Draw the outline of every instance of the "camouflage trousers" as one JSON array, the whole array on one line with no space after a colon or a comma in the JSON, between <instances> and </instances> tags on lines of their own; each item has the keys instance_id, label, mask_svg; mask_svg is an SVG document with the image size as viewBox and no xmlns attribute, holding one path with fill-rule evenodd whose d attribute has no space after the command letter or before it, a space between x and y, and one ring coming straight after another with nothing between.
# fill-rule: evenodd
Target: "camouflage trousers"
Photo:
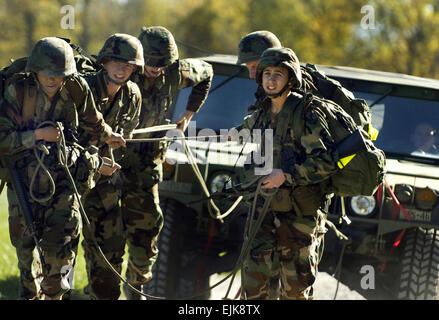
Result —
<instances>
[{"instance_id":1,"label":"camouflage trousers","mask_svg":"<svg viewBox=\"0 0 439 320\"><path fill-rule=\"evenodd\" d=\"M15 247L18 260L18 266L20 273L19 295L20 299L40 299L44 298L57 299L70 289L69 277L73 275L73 268L76 255L81 227L81 220L78 201L72 190L63 183L56 181L56 194L44 206L31 200L30 205L34 219L37 223L37 236L45 261L45 266L41 265L40 258L36 250L34 239L29 233L27 225L19 204L15 191L8 184L7 193L9 208L9 228L11 244Z\"/></svg>"},{"instance_id":2,"label":"camouflage trousers","mask_svg":"<svg viewBox=\"0 0 439 320\"><path fill-rule=\"evenodd\" d=\"M158 189L157 185L146 190L140 188L134 192L122 192L108 182L98 184L88 195L86 201L86 211L90 221L92 231L97 242L108 260L116 270L120 273L122 269L123 256L127 245L129 254L126 278L132 285L140 285L149 281L152 277L151 268L157 257L156 241L163 224L163 216L159 206ZM90 233L86 225L83 232L84 236L83 243L85 254L91 299L116 300L120 295L120 279L113 273L94 247Z\"/></svg>"},{"instance_id":3,"label":"camouflage trousers","mask_svg":"<svg viewBox=\"0 0 439 320\"><path fill-rule=\"evenodd\" d=\"M242 299L266 299L305 300L313 298L313 285L315 281L317 272L317 266L322 253L324 236L327 230L325 226L326 217L320 210L314 215L299 217L292 212L278 212L268 211L252 244L250 253L245 262L242 272Z\"/></svg>"},{"instance_id":4,"label":"camouflage trousers","mask_svg":"<svg viewBox=\"0 0 439 320\"><path fill-rule=\"evenodd\" d=\"M149 188L147 184L142 188L134 190L125 190L122 194L122 208L124 220L127 232L130 236L128 239L128 251L129 257L128 261L127 278L133 285L143 285L150 281L152 277L152 268L158 256L157 240L164 223L164 218L160 206L158 187L158 183Z\"/></svg>"},{"instance_id":5,"label":"camouflage trousers","mask_svg":"<svg viewBox=\"0 0 439 320\"><path fill-rule=\"evenodd\" d=\"M85 201L84 206L90 225L84 225L83 230L83 245L88 281L88 288L91 299L113 300L117 300L120 295L120 280L113 272L107 264L95 246L93 236L106 258L116 270L121 274L125 243L126 241L121 213L120 200L120 191L115 188L107 179L97 184L85 197Z\"/></svg>"}]
</instances>

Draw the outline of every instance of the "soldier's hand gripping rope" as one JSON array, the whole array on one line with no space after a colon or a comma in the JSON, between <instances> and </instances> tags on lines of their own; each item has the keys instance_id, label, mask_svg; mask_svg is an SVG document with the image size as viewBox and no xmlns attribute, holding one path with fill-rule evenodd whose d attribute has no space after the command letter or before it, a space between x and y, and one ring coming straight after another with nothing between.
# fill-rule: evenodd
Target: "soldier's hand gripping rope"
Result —
<instances>
[{"instance_id":1,"label":"soldier's hand gripping rope","mask_svg":"<svg viewBox=\"0 0 439 320\"><path fill-rule=\"evenodd\" d=\"M253 240L271 201L271 197L275 194L261 189L261 184L264 177L262 176L240 186L251 188L256 182L258 185L255 192L266 197L266 201L262 211L253 227L254 214L256 205L254 204L251 212L248 218L246 229L247 236L240 255L233 271L233 272L206 290L187 297L182 297L178 299L190 299L201 295L205 292L210 291L231 277L234 277L237 271L242 268L243 262L250 249L250 245ZM81 200L81 196L79 193L69 169L68 162L67 148L61 124L60 123L52 124L50 124L60 129L60 138L57 144L58 146L58 156L60 164L65 168L68 177L73 187L80 206L80 211L86 226L90 229L90 224ZM160 297L149 295L138 290L134 287L114 269L112 265L106 258L98 244L96 239L92 236L92 240L98 253L111 270L121 281L125 283L135 292L150 299L160 300L166 299L166 297ZM204 181L187 144L185 149L189 155L187 156L192 160L194 170L201 183L205 185ZM220 219L225 217L227 214L221 214L217 215L213 215L213 217ZM242 200L242 194L237 199ZM257 200L257 196L255 196L255 203ZM234 208L227 210L231 212ZM206 187L207 194L210 195Z\"/></svg>"},{"instance_id":2,"label":"soldier's hand gripping rope","mask_svg":"<svg viewBox=\"0 0 439 320\"><path fill-rule=\"evenodd\" d=\"M79 204L81 215L84 221L87 228L91 229L89 220L84 208L82 199L75 182L69 169L67 159L67 148L65 138L63 132L61 123L53 123L51 124L60 129L60 138L57 143L58 147L58 158L60 163L65 170L68 178L73 188ZM161 300L166 298L160 297L151 296L142 292L138 290L127 281L112 265L105 256L96 239L90 229L91 237L94 245L98 253L105 263L116 276L123 282L130 287L130 289L137 293L151 299ZM79 145L76 146L80 147Z\"/></svg>"},{"instance_id":3,"label":"soldier's hand gripping rope","mask_svg":"<svg viewBox=\"0 0 439 320\"><path fill-rule=\"evenodd\" d=\"M205 200L208 200L208 207L211 217L221 221L234 210L241 200L245 198L253 198L253 205L249 213L246 226L246 240L242 248L241 252L233 270L230 274L209 288L188 297L182 297L178 299L190 299L201 295L213 289L228 279L235 276L238 271L242 268L244 261L250 250L252 242L271 203L271 199L277 191L277 189L263 189L262 186L265 176L253 176L242 183L238 184L232 184L232 192L224 194L238 198L225 213L221 213L215 204L213 199L216 194L210 194L202 175L198 167L194 156L187 142L188 137L184 137L181 131L177 131L178 137L174 138L165 137L161 138L137 139L127 139L127 143L142 142L150 142L167 139L172 140L181 140L187 157L196 177L199 181L206 196ZM254 222L255 216L256 204L260 195L264 197L265 201L262 212L259 214L258 219ZM157 128L158 126L139 130L148 130L148 132L154 132L161 129L169 131L169 127ZM151 298L156 298L158 297L147 296ZM233 278L230 284L232 286Z\"/></svg>"}]
</instances>

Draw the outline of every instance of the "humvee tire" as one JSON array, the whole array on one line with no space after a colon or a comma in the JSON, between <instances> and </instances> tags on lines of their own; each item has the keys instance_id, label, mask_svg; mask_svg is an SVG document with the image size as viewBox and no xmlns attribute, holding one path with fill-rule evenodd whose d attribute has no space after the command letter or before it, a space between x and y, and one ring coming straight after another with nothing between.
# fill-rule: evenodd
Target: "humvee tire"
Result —
<instances>
[{"instance_id":1,"label":"humvee tire","mask_svg":"<svg viewBox=\"0 0 439 320\"><path fill-rule=\"evenodd\" d=\"M190 217L185 213L186 209L174 199L164 198L161 201L161 208L164 215L164 226L160 233L157 246L159 250L158 256L152 270L153 277L144 290L145 293L155 296L164 297L167 299L179 299L195 295L198 287L199 293L208 288L209 282L209 278L205 276L199 277L199 264L191 265L192 259L197 253L185 248L185 238L188 234L187 229L190 225ZM210 295L209 291L198 296L192 298L194 299L208 299Z\"/></svg>"},{"instance_id":2,"label":"humvee tire","mask_svg":"<svg viewBox=\"0 0 439 320\"><path fill-rule=\"evenodd\" d=\"M405 238L401 263L401 268L400 283L398 295L398 299L411 300L439 300L439 234L438 230L433 228L429 229L419 227L409 229Z\"/></svg>"}]
</instances>

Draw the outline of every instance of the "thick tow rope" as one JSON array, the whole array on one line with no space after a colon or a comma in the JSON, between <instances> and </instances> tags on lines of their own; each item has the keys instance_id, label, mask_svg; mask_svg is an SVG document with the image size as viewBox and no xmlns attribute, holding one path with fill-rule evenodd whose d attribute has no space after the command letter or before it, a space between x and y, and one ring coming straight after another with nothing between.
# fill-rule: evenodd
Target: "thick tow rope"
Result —
<instances>
[{"instance_id":1,"label":"thick tow rope","mask_svg":"<svg viewBox=\"0 0 439 320\"><path fill-rule=\"evenodd\" d=\"M99 256L105 263L114 274L124 283L129 286L131 290L135 292L148 298L159 300L162 299L166 299L163 297L158 297L150 296L138 290L126 279L118 272L108 260L99 245L97 241L91 228L91 225L85 210L81 196L77 188L68 166L67 159L66 144L65 139L62 128L63 128L61 123L57 122L58 123L49 123L52 125L60 129L60 138L57 144L58 148L58 158L62 167L65 169L68 178L74 190L75 195L78 201L81 215L89 231L95 248L99 254ZM77 145L76 146L83 149L81 146Z\"/></svg>"},{"instance_id":2,"label":"thick tow rope","mask_svg":"<svg viewBox=\"0 0 439 320\"><path fill-rule=\"evenodd\" d=\"M252 241L253 241L271 202L271 200L277 191L277 189L270 189L266 191L260 187L265 176L256 176L255 178L245 183L241 184L241 189L248 189L257 183L256 191L254 192L253 205L247 219L245 230L246 237L239 256L235 265L231 273L215 284L207 289L190 296L176 299L187 299L194 298L210 291L231 277L232 277L227 293L224 298L226 300L233 283L236 273L241 269L250 250ZM237 196L237 200L231 205L229 209L222 213L215 203L204 180L202 173L199 169L194 156L187 142L192 137L185 137L181 131L176 132L181 136L171 138L167 137L140 139L127 139L126 142L144 142L181 140L187 157L194 173L202 188L208 202L208 210L211 217L222 222L226 217L232 213L244 197L238 193L233 196ZM263 195L265 199L264 205L254 228L252 226L256 209L256 205L259 195ZM227 137L223 135L217 135L213 136L193 137L198 139L205 138ZM227 195L232 197L232 194Z\"/></svg>"},{"instance_id":3,"label":"thick tow rope","mask_svg":"<svg viewBox=\"0 0 439 320\"><path fill-rule=\"evenodd\" d=\"M277 189L272 189L265 191L260 187L264 176L260 176L241 187L244 188L249 188L257 182L253 205L246 224L246 240L243 245L238 259L232 272L216 283L203 291L188 296L177 298L177 300L183 300L195 298L209 292L233 276L228 291L229 292L236 274L242 267L245 259L250 250L252 242L260 226L271 201L272 196L276 193ZM91 235L91 239L98 255L113 273L134 292L149 299L156 300L165 300L166 298L147 294L137 289L115 269L105 256L96 239L91 229L91 225L85 210L82 197L79 192L69 169L67 147L62 123L58 122L46 121L39 126L49 125L59 129L60 137L57 143L58 159L59 163L64 169L71 184L78 202L81 215ZM243 195L237 195L238 199L235 202L225 213L221 213L213 201L192 153L183 136L185 150L195 174L201 184L206 195L210 199L208 208L212 218L222 221L226 217L233 211L242 199ZM49 155L49 151L42 142L37 148L45 153L41 158L36 151L35 155L37 158L38 164L36 172L41 169L49 178L53 182L52 189L48 196L42 198L32 197L37 201L46 201L52 197L55 192L55 185L48 169L44 164L45 156ZM264 205L254 228L252 226L256 208L256 202L259 195L263 195L266 199ZM74 143L75 147L84 150L82 146ZM36 173L34 173L33 182L35 181ZM215 215L212 211L215 211Z\"/></svg>"},{"instance_id":4,"label":"thick tow rope","mask_svg":"<svg viewBox=\"0 0 439 320\"><path fill-rule=\"evenodd\" d=\"M208 138L229 138L225 135L216 135L193 137L185 137L183 133L179 130L172 131L179 136L175 137L170 137L146 138L142 139L136 138L130 139L126 139L127 143L155 142L158 141L172 141L181 140L186 155L194 173L202 188L208 202L208 210L211 217L222 222L224 218L231 214L244 197L238 196L237 200L232 204L230 208L223 213L221 211L212 199L210 192L205 182L202 174L196 162L196 160L187 142L190 139L196 139L198 140ZM158 126L142 129L136 129L133 133L146 133L169 130L175 128L175 125L169 125Z\"/></svg>"},{"instance_id":5,"label":"thick tow rope","mask_svg":"<svg viewBox=\"0 0 439 320\"><path fill-rule=\"evenodd\" d=\"M181 140L183 141L195 139L196 140L206 139L215 138L228 138L228 136L224 135L204 135L206 136L202 136L174 137L167 137L145 138L130 138L126 139L126 142L133 143L153 142L164 141L176 141Z\"/></svg>"},{"instance_id":6,"label":"thick tow rope","mask_svg":"<svg viewBox=\"0 0 439 320\"><path fill-rule=\"evenodd\" d=\"M96 239L91 229L91 225L85 210L81 196L77 188L68 166L67 146L63 132L63 128L62 124L58 122L56 123L50 121L45 123L47 125L51 125L59 129L60 133L60 138L57 144L58 154L58 159L61 165L65 170L68 178L73 188L75 195L77 198L81 215L86 225L90 232L94 246L100 257L114 274L134 292L149 299L156 300L164 300L168 298L164 297L154 296L145 293L137 289L115 269L105 256ZM240 255L232 273L231 273L215 284L204 290L193 295L177 298L179 300L191 299L202 295L205 293L210 291L224 282L231 277L235 275L238 270L242 267L244 260L250 249L250 245L256 234L258 227L256 227L243 247ZM194 172L202 185L204 185L206 194L210 196L210 194L200 172L198 167L195 162L192 154L188 146L186 145L185 149L188 153L188 157L192 160ZM212 215L217 219L223 219L233 210L242 198L240 195L236 204L224 214ZM264 216L269 204L271 200L271 194L269 201L266 202L258 220L259 221ZM262 179L259 179L257 194L259 192ZM80 145L75 144L76 147L83 149ZM245 227L249 230L253 228L250 227ZM258 222L256 226L260 226L260 222ZM253 212L255 209L255 204L253 207ZM247 187L250 187L250 183Z\"/></svg>"},{"instance_id":7,"label":"thick tow rope","mask_svg":"<svg viewBox=\"0 0 439 320\"><path fill-rule=\"evenodd\" d=\"M244 242L241 251L234 269L230 274L232 278L229 284L226 294L222 299L226 300L229 294L231 289L237 272L243 268L245 260L249 253L251 248L251 245L257 233L260 228L271 203L272 198L276 193L278 188L274 189L263 190L261 186L265 176L261 176L257 181L257 186L253 200L252 206L247 217L247 219L244 234ZM265 198L264 204L260 213L255 223L253 223L255 216L257 201L260 194Z\"/></svg>"}]
</instances>

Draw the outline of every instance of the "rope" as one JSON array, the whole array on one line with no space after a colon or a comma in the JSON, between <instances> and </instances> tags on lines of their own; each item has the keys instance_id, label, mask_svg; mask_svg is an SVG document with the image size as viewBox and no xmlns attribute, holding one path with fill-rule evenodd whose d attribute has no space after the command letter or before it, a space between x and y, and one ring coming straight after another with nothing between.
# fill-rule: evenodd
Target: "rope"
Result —
<instances>
[{"instance_id":1,"label":"rope","mask_svg":"<svg viewBox=\"0 0 439 320\"><path fill-rule=\"evenodd\" d=\"M336 300L339 288L340 280L342 268L342 263L345 250L346 246L348 243L347 241L343 241L342 248L338 262L333 276L335 276L337 279L336 288L334 294L333 300Z\"/></svg>"},{"instance_id":2,"label":"rope","mask_svg":"<svg viewBox=\"0 0 439 320\"><path fill-rule=\"evenodd\" d=\"M259 177L257 186L251 209L251 211L248 215L244 233L244 242L242 247L241 252L234 269L231 273L232 277L228 288L225 297L222 299L226 300L229 294L233 284L236 274L243 266L246 258L250 251L252 243L259 229L271 203L272 198L276 193L278 188L267 191L261 188L262 182L264 177ZM264 204L256 222L254 226L253 225L254 218L256 210L257 201L259 195L264 196L265 200Z\"/></svg>"},{"instance_id":3,"label":"rope","mask_svg":"<svg viewBox=\"0 0 439 320\"><path fill-rule=\"evenodd\" d=\"M85 210L81 196L78 191L74 180L71 174L66 161L67 157L65 152L66 148L65 140L64 135L62 130L60 130L60 139L58 145L58 152L60 164L65 168L68 177L74 189L74 191L79 203L81 215L85 221L93 242L95 248L98 252L101 257L113 273L124 283L132 290L137 293L151 299L162 300L166 297L159 297L151 296L142 292L138 290L126 279L118 272L108 260L100 247L94 234L91 228L91 225ZM109 148L110 150L111 161L114 166L114 158L112 148ZM58 128L62 128L61 123L57 123Z\"/></svg>"},{"instance_id":4,"label":"rope","mask_svg":"<svg viewBox=\"0 0 439 320\"><path fill-rule=\"evenodd\" d=\"M242 268L246 258L250 251L252 243L260 227L271 202L272 198L278 190L276 189L272 189L268 191L261 189L262 182L266 176L262 176L252 182L258 182L253 203L250 214L248 215L245 230L248 230L248 237L245 237L243 245L239 256L231 273L226 276L215 284L210 287L209 288L190 296L176 299L178 300L191 299L199 296L205 293L210 291L232 277L232 279L229 285L226 295L223 299L227 299L227 297L233 284L233 281L237 272ZM259 194L265 197L265 201L260 214L254 226L252 226Z\"/></svg>"},{"instance_id":5,"label":"rope","mask_svg":"<svg viewBox=\"0 0 439 320\"><path fill-rule=\"evenodd\" d=\"M185 139L183 139L183 146L186 154L189 160L189 162L197 178L200 183L204 193L208 199L208 210L211 217L220 221L223 222L223 219L229 215L236 207L240 203L244 196L239 196L238 198L225 213L221 213L220 209L216 205L212 198L208 188L204 180L203 176L198 167L195 159L192 152ZM215 211L215 213L211 211Z\"/></svg>"},{"instance_id":6,"label":"rope","mask_svg":"<svg viewBox=\"0 0 439 320\"><path fill-rule=\"evenodd\" d=\"M273 189L270 191L261 190L261 186L264 176L260 176L245 185L249 187L257 181L258 183L256 190L251 213L247 220L246 229L249 235L243 245L238 259L232 272L221 280L207 289L189 296L178 298L180 300L186 300L200 296L205 293L210 291L231 277L234 278L238 270L242 268L244 261L250 250L253 241L271 202L272 198L278 189ZM86 225L90 232L94 246L100 256L112 272L124 283L132 290L136 293L150 299L157 300L165 300L167 297L160 297L147 294L138 290L115 269L105 256L96 239L91 229L90 223L74 180L69 169L67 161L67 149L62 124L59 122L56 123L48 121L44 124L49 124L60 129L60 138L57 143L58 157L60 164L65 170L68 178L74 190L75 195L78 200L80 211ZM188 153L192 167L204 190L209 198L210 195L198 167L194 161L193 156L185 141L184 143L185 149ZM264 205L254 227L252 225L256 208L256 204L259 194L266 198ZM242 194L235 203L226 213L217 215L212 217L220 220L227 216L243 198ZM234 279L232 279L228 291L229 292ZM214 205L213 200L210 204Z\"/></svg>"},{"instance_id":7,"label":"rope","mask_svg":"<svg viewBox=\"0 0 439 320\"><path fill-rule=\"evenodd\" d=\"M186 141L184 140L199 139L220 138L228 138L228 136L226 135L208 135L204 136L198 136L190 137L192 136L184 137L168 137L148 138L136 138L126 139L126 142L135 143L149 142L164 141L172 141L181 140Z\"/></svg>"},{"instance_id":8,"label":"rope","mask_svg":"<svg viewBox=\"0 0 439 320\"><path fill-rule=\"evenodd\" d=\"M48 121L45 123L57 127L60 131L60 138L57 143L58 151L58 159L61 165L65 170L68 178L74 190L74 193L77 198L79 204L81 215L86 225L90 232L95 249L96 249L101 257L110 269L119 279L130 287L134 292L152 299L166 299L163 297L156 297L148 295L138 290L127 281L112 265L105 256L96 239L91 229L90 222L84 208L83 203L75 182L72 176L68 166L67 159L66 144L64 134L62 129L63 127L60 122L55 123Z\"/></svg>"},{"instance_id":9,"label":"rope","mask_svg":"<svg viewBox=\"0 0 439 320\"><path fill-rule=\"evenodd\" d=\"M55 193L56 186L52 176L47 168L44 163L45 157L49 154L49 150L43 141L37 144L33 149L35 157L38 163L32 175L29 190L31 198L35 201L41 203L48 201L52 198ZM35 196L34 191L34 186L37 175L41 169L45 175L47 175L49 182L50 192L45 196L40 197ZM53 126L54 123L50 121L45 121L38 125L37 129L43 126L48 124ZM38 150L44 152L41 158L38 151Z\"/></svg>"}]
</instances>

